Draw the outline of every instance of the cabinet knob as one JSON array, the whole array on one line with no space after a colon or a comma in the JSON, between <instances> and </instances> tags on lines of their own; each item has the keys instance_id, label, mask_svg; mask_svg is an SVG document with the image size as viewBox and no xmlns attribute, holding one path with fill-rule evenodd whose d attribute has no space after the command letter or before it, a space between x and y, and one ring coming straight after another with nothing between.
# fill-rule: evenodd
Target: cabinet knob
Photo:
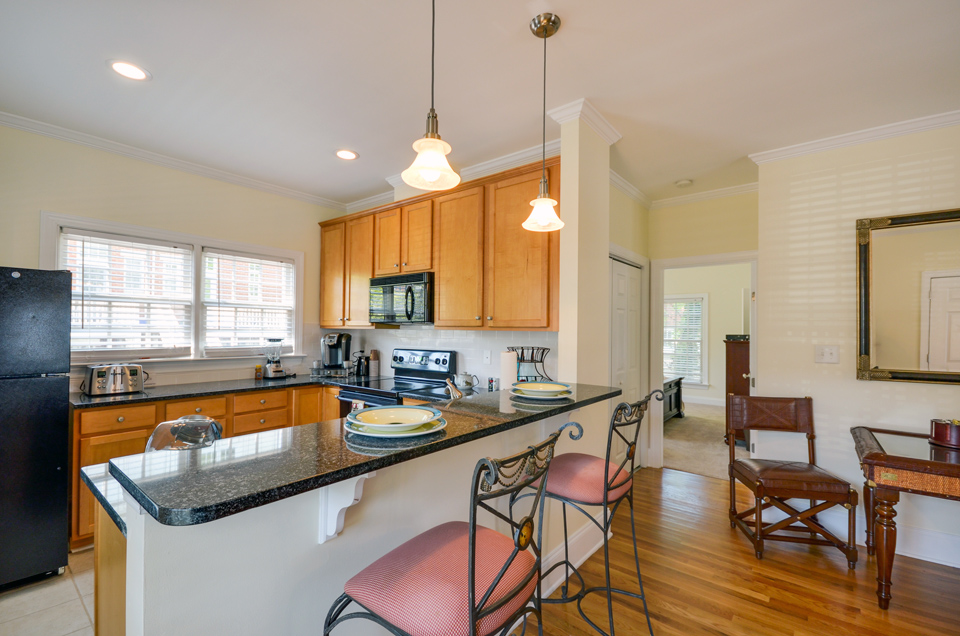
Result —
<instances>
[{"instance_id":1,"label":"cabinet knob","mask_svg":"<svg viewBox=\"0 0 960 636\"><path fill-rule=\"evenodd\" d=\"M492 320L492 316L487 316L486 319L488 320Z\"/></svg>"},{"instance_id":2,"label":"cabinet knob","mask_svg":"<svg viewBox=\"0 0 960 636\"><path fill-rule=\"evenodd\" d=\"M407 263L405 262L402 263L403 266L407 266Z\"/></svg>"},{"instance_id":3,"label":"cabinet knob","mask_svg":"<svg viewBox=\"0 0 960 636\"><path fill-rule=\"evenodd\" d=\"M265 424L266 420L263 418L261 418L260 421L261 424Z\"/></svg>"},{"instance_id":4,"label":"cabinet knob","mask_svg":"<svg viewBox=\"0 0 960 636\"><path fill-rule=\"evenodd\" d=\"M477 320L481 320L481 316L476 316L475 319Z\"/></svg>"},{"instance_id":5,"label":"cabinet knob","mask_svg":"<svg viewBox=\"0 0 960 636\"><path fill-rule=\"evenodd\" d=\"M747 379L751 376L750 375L749 373L745 373L743 374L742 375L743 379Z\"/></svg>"},{"instance_id":6,"label":"cabinet knob","mask_svg":"<svg viewBox=\"0 0 960 636\"><path fill-rule=\"evenodd\" d=\"M117 421L121 423L124 422L124 418L125 417L121 416L119 417L118 417Z\"/></svg>"},{"instance_id":7,"label":"cabinet knob","mask_svg":"<svg viewBox=\"0 0 960 636\"><path fill-rule=\"evenodd\" d=\"M265 404L266 403L266 399L261 399L260 402L261 404Z\"/></svg>"},{"instance_id":8,"label":"cabinet knob","mask_svg":"<svg viewBox=\"0 0 960 636\"><path fill-rule=\"evenodd\" d=\"M200 413L202 410L202 408L200 407L198 407L194 410L198 413Z\"/></svg>"},{"instance_id":9,"label":"cabinet knob","mask_svg":"<svg viewBox=\"0 0 960 636\"><path fill-rule=\"evenodd\" d=\"M398 267L400 265L397 263L395 263L394 267Z\"/></svg>"}]
</instances>

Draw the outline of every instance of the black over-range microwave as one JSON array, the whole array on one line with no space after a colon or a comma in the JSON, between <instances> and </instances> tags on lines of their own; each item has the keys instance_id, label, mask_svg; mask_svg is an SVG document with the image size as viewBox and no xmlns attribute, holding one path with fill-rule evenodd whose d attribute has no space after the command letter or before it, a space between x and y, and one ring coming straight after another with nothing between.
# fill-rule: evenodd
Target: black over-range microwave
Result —
<instances>
[{"instance_id":1,"label":"black over-range microwave","mask_svg":"<svg viewBox=\"0 0 960 636\"><path fill-rule=\"evenodd\" d=\"M370 279L369 301L369 319L371 323L390 324L433 323L433 272L423 272Z\"/></svg>"}]
</instances>

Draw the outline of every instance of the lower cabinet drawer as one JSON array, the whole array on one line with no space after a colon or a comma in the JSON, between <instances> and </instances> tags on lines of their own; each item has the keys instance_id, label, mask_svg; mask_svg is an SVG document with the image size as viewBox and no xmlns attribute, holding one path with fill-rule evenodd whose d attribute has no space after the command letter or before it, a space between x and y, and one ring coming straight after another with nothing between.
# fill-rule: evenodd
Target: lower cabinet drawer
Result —
<instances>
[{"instance_id":1,"label":"lower cabinet drawer","mask_svg":"<svg viewBox=\"0 0 960 636\"><path fill-rule=\"evenodd\" d=\"M156 404L149 405L121 407L122 408L84 410L80 414L80 435L117 432L127 430L156 426Z\"/></svg>"},{"instance_id":2,"label":"lower cabinet drawer","mask_svg":"<svg viewBox=\"0 0 960 636\"><path fill-rule=\"evenodd\" d=\"M166 420L172 420L187 415L201 415L216 418L226 415L226 397L213 398L171 403L166 404Z\"/></svg>"},{"instance_id":3,"label":"lower cabinet drawer","mask_svg":"<svg viewBox=\"0 0 960 636\"><path fill-rule=\"evenodd\" d=\"M234 413L240 413L259 410L281 408L287 407L287 391L282 389L280 390L268 391L245 393L241 393L234 396Z\"/></svg>"},{"instance_id":4,"label":"lower cabinet drawer","mask_svg":"<svg viewBox=\"0 0 960 636\"><path fill-rule=\"evenodd\" d=\"M288 426L288 409L277 409L279 410L264 411L234 416L233 428L234 435L240 435Z\"/></svg>"}]
</instances>

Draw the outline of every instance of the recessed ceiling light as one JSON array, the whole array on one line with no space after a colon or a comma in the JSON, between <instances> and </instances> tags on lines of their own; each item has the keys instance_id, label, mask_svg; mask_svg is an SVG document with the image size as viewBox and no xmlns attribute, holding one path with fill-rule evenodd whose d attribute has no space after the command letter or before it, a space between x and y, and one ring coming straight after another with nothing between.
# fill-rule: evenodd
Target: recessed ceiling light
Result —
<instances>
[{"instance_id":1,"label":"recessed ceiling light","mask_svg":"<svg viewBox=\"0 0 960 636\"><path fill-rule=\"evenodd\" d=\"M339 158L346 160L353 160L358 158L358 154L356 152L349 150L343 149L337 151L336 154Z\"/></svg>"},{"instance_id":2,"label":"recessed ceiling light","mask_svg":"<svg viewBox=\"0 0 960 636\"><path fill-rule=\"evenodd\" d=\"M148 80L153 77L148 71L130 63L117 60L109 60L108 65L117 73L127 78L140 81Z\"/></svg>"},{"instance_id":3,"label":"recessed ceiling light","mask_svg":"<svg viewBox=\"0 0 960 636\"><path fill-rule=\"evenodd\" d=\"M678 188L685 188L690 186L693 184L693 180L689 179L684 179L676 181L674 185Z\"/></svg>"}]
</instances>

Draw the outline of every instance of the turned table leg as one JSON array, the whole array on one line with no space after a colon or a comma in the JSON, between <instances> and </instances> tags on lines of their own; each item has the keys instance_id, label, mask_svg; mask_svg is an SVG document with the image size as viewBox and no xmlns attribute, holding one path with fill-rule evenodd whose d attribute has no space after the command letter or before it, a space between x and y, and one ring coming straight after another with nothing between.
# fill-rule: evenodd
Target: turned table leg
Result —
<instances>
[{"instance_id":1,"label":"turned table leg","mask_svg":"<svg viewBox=\"0 0 960 636\"><path fill-rule=\"evenodd\" d=\"M866 545L868 557L875 554L875 531L874 526L876 518L875 509L875 487L870 485L872 482L866 481L863 488L864 508L866 520Z\"/></svg>"},{"instance_id":2,"label":"turned table leg","mask_svg":"<svg viewBox=\"0 0 960 636\"><path fill-rule=\"evenodd\" d=\"M896 524L894 520L896 513L894 506L899 500L899 492L882 488L877 488L874 494L876 510L876 521L875 536L878 573L877 579L878 583L877 592L878 604L881 609L888 609L891 597L891 577L896 544Z\"/></svg>"}]
</instances>

